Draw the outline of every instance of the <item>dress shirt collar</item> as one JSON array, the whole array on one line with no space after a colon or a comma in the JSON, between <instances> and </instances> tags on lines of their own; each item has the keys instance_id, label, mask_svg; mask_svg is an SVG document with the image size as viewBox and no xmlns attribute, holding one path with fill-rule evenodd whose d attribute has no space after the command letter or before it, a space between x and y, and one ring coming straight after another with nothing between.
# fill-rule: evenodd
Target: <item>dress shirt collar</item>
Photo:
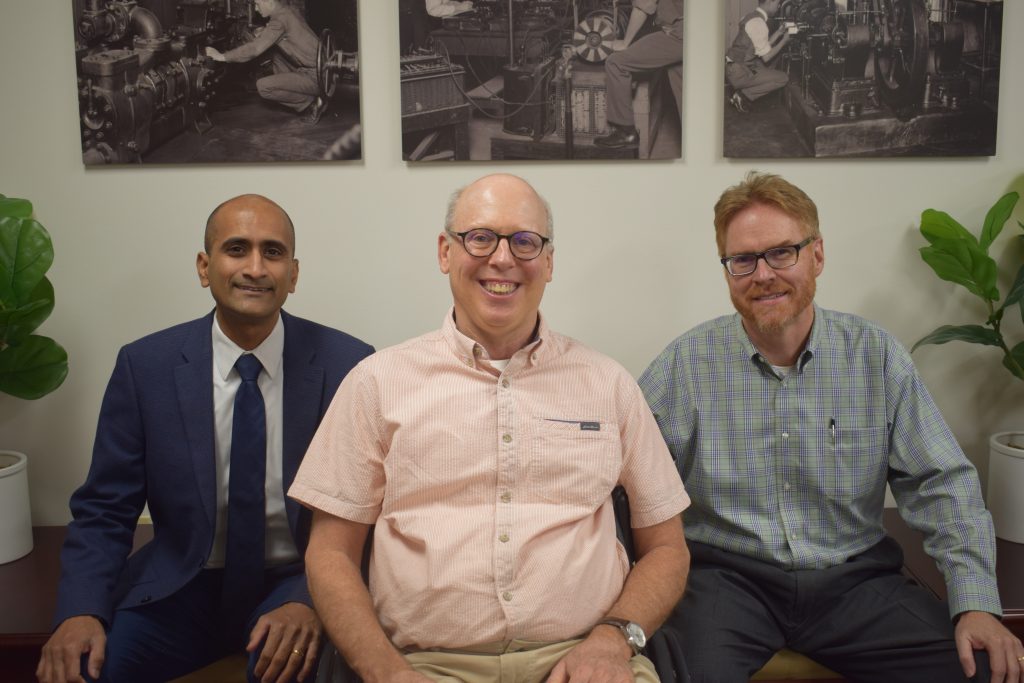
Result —
<instances>
[{"instance_id":1,"label":"dress shirt collar","mask_svg":"<svg viewBox=\"0 0 1024 683\"><path fill-rule=\"evenodd\" d=\"M755 8L755 10L758 13L763 17L766 22L769 18L767 12L760 7Z\"/></svg>"},{"instance_id":2,"label":"dress shirt collar","mask_svg":"<svg viewBox=\"0 0 1024 683\"><path fill-rule=\"evenodd\" d=\"M453 306L446 315L442 327L442 334L460 361L468 366L478 368L480 360L491 362L486 349L480 344L457 329L455 322L455 311ZM538 312L538 324L534 337L526 346L514 353L511 360L526 354L525 365L535 365L543 361L546 354L546 348L553 344L549 341L546 345L544 341L550 339L550 332L542 314Z\"/></svg>"},{"instance_id":3,"label":"dress shirt collar","mask_svg":"<svg viewBox=\"0 0 1024 683\"><path fill-rule=\"evenodd\" d=\"M777 377L777 373L771 369L771 365L760 353L752 342L743 326L741 317L739 313L734 313L732 317L732 331L740 353L760 367L767 370ZM806 345L799 355L794 369L802 373L806 365L814 356L819 346L822 334L823 318L822 311L816 302L812 304L814 309L814 317L811 330Z\"/></svg>"},{"instance_id":4,"label":"dress shirt collar","mask_svg":"<svg viewBox=\"0 0 1024 683\"><path fill-rule=\"evenodd\" d=\"M233 342L220 328L216 315L214 314L212 340L215 371L219 377L225 380L234 367L236 361L246 351ZM251 351L260 361L266 374L272 379L279 372L283 356L284 336L283 322L280 315L273 330L261 344Z\"/></svg>"}]
</instances>

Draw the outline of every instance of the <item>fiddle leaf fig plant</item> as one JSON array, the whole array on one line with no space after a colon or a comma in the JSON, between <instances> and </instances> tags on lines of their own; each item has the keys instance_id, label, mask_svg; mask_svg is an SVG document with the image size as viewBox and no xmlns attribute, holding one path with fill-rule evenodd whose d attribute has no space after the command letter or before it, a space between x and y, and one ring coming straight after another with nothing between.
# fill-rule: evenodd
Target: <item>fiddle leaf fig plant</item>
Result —
<instances>
[{"instance_id":1,"label":"fiddle leaf fig plant","mask_svg":"<svg viewBox=\"0 0 1024 683\"><path fill-rule=\"evenodd\" d=\"M35 334L35 330L48 318L54 307L54 288L45 275L53 261L54 253L50 235L40 223L32 218L33 208L29 200L6 197L0 193L0 391L22 399L37 399L51 392L61 385L68 373L67 353L63 347L51 338Z\"/></svg>"},{"instance_id":2,"label":"fiddle leaf fig plant","mask_svg":"<svg viewBox=\"0 0 1024 683\"><path fill-rule=\"evenodd\" d=\"M1024 340L1013 346L1005 338L1002 327L1004 315L1016 309L1024 323L1024 262L1020 266L1005 298L1001 296L997 283L998 269L995 260L988 255L989 248L998 236L1012 213L1019 198L1018 192L1010 192L999 199L987 213L980 235L978 238L945 212L927 209L922 213L920 231L929 244L919 250L923 259L941 279L961 285L984 302L988 315L983 324L943 325L917 341L912 348L912 352L922 345L961 341L998 347L1003 355L1002 364L1017 378L1024 380ZM1024 222L1017 222L1024 230Z\"/></svg>"}]
</instances>

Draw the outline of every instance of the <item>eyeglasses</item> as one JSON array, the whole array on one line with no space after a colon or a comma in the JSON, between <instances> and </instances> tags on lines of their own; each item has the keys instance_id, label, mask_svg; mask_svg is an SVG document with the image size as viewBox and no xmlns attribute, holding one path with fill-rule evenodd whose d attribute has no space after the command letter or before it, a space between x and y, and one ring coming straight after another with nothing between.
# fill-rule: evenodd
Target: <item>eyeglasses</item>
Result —
<instances>
[{"instance_id":1,"label":"eyeglasses","mask_svg":"<svg viewBox=\"0 0 1024 683\"><path fill-rule=\"evenodd\" d=\"M541 252L550 239L532 231L520 231L506 235L499 234L490 229L480 228L462 232L446 231L451 235L458 237L469 254L475 257L486 257L491 255L496 251L501 240L507 240L512 255L521 260L527 261L535 259Z\"/></svg>"},{"instance_id":2,"label":"eyeglasses","mask_svg":"<svg viewBox=\"0 0 1024 683\"><path fill-rule=\"evenodd\" d=\"M768 265L774 270L789 268L795 265L798 261L799 253L802 248L814 241L815 237L808 237L798 244L777 247L758 253L742 254L721 258L720 262L725 266L731 276L743 276L752 273L756 270L758 260L763 258Z\"/></svg>"}]
</instances>

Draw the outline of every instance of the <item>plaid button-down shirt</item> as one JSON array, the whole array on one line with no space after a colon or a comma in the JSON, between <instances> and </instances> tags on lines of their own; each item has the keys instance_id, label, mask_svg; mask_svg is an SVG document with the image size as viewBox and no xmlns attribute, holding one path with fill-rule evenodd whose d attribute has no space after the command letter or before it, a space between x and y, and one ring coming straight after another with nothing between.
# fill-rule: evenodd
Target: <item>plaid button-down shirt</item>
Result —
<instances>
[{"instance_id":1,"label":"plaid button-down shirt","mask_svg":"<svg viewBox=\"0 0 1024 683\"><path fill-rule=\"evenodd\" d=\"M777 373L752 344L737 313L709 321L675 339L639 379L693 502L684 517L690 539L794 570L831 567L873 546L883 538L882 514L887 481L902 513L909 525L925 534L927 552L938 562L947 582L951 615L970 610L1002 613L994 574L995 548L991 520L982 500L976 471L961 450L916 371L907 351L886 331L856 316L816 308L810 339L791 373Z\"/></svg>"}]
</instances>

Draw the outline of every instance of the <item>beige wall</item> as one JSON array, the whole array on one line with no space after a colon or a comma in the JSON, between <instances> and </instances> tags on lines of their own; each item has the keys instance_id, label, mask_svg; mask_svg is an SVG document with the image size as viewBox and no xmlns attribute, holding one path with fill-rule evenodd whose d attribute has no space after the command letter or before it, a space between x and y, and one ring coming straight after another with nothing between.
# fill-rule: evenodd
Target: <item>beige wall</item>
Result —
<instances>
[{"instance_id":1,"label":"beige wall","mask_svg":"<svg viewBox=\"0 0 1024 683\"><path fill-rule=\"evenodd\" d=\"M999 156L962 160L734 161L721 158L723 16L720 2L688 1L684 105L684 161L645 163L473 163L411 166L401 162L397 43L397 3L387 0L361 1L364 155L362 163L84 169L80 161L71 20L68 2L5 0L0 12L0 193L32 199L39 219L53 234L57 255L51 275L57 294L57 310L41 330L68 346L72 372L61 390L36 402L22 402L0 394L0 446L29 453L34 523L57 524L67 520L67 498L87 473L99 402L119 346L144 334L206 313L212 301L196 280L194 261L206 215L220 200L242 192L264 192L288 208L298 227L299 288L287 306L292 312L339 327L382 347L438 326L451 297L435 263L435 242L449 190L489 171L510 170L528 177L552 202L559 231L555 275L543 307L553 326L617 358L635 375L676 335L702 320L731 310L714 247L710 208L720 191L752 167L778 172L805 188L819 204L828 260L818 288L820 304L861 314L888 327L907 345L942 322L977 322L980 308L951 285L937 281L919 258L916 225L922 208L943 207L971 227L979 225L988 206L1011 186L1024 190L1024 129L1012 120L1024 110L1024 42L1004 41ZM991 350L952 344L918 351L914 358L970 458L984 468L986 433L1024 424L1024 382L1012 383ZM1006 3L1006 35L1024 35L1024 15L1017 3ZM1012 222L995 251L1008 256Z\"/></svg>"}]
</instances>

